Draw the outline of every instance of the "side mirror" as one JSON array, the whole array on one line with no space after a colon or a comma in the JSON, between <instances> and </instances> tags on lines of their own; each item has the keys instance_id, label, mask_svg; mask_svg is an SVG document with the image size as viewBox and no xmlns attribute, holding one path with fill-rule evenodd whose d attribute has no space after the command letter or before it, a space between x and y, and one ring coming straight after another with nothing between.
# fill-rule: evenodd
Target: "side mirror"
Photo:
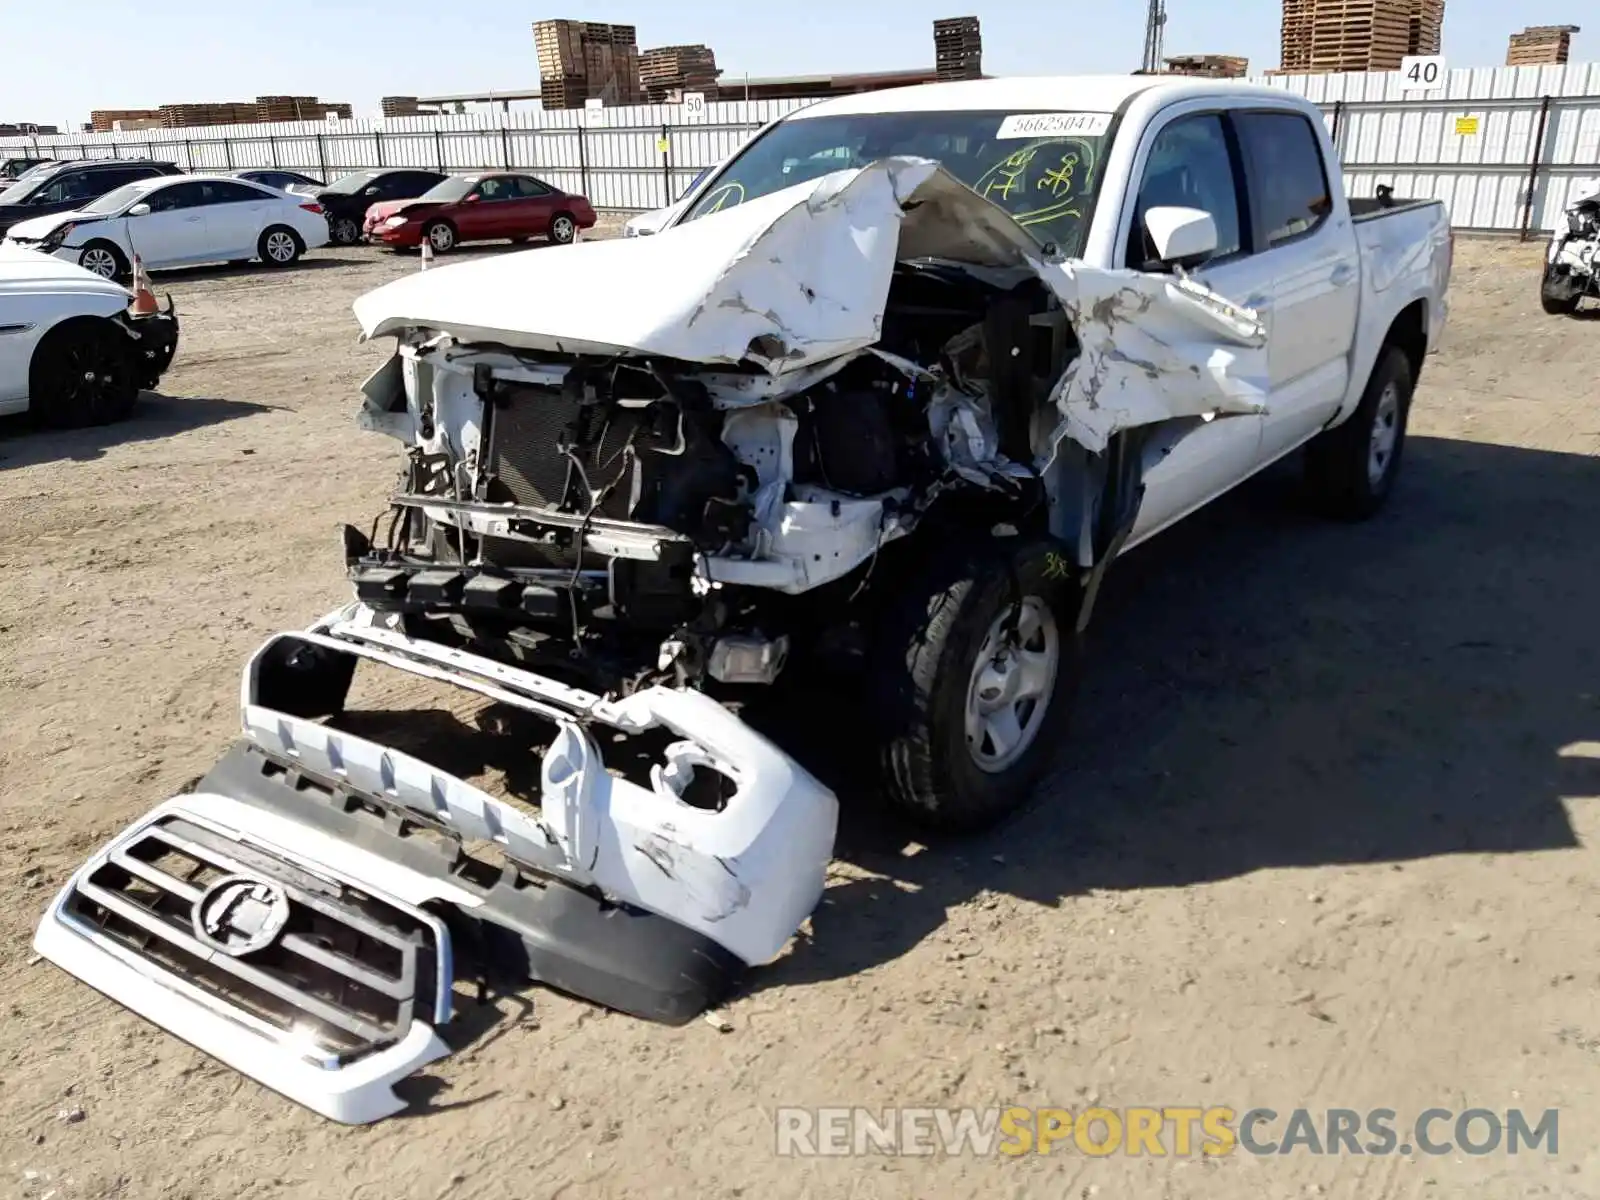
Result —
<instances>
[{"instance_id":1,"label":"side mirror","mask_svg":"<svg viewBox=\"0 0 1600 1200\"><path fill-rule=\"evenodd\" d=\"M1197 265L1217 252L1219 239L1214 218L1202 209L1172 206L1148 208L1143 221L1160 263L1188 267Z\"/></svg>"},{"instance_id":2,"label":"side mirror","mask_svg":"<svg viewBox=\"0 0 1600 1200\"><path fill-rule=\"evenodd\" d=\"M482 197L477 193L470 193L462 199L464 203L475 203L481 201Z\"/></svg>"},{"instance_id":3,"label":"side mirror","mask_svg":"<svg viewBox=\"0 0 1600 1200\"><path fill-rule=\"evenodd\" d=\"M365 196L377 196L379 193L379 188L373 186L365 189L362 194Z\"/></svg>"},{"instance_id":4,"label":"side mirror","mask_svg":"<svg viewBox=\"0 0 1600 1200\"><path fill-rule=\"evenodd\" d=\"M142 202L133 206L127 211L127 215L137 217L151 214L152 209L148 203Z\"/></svg>"}]
</instances>

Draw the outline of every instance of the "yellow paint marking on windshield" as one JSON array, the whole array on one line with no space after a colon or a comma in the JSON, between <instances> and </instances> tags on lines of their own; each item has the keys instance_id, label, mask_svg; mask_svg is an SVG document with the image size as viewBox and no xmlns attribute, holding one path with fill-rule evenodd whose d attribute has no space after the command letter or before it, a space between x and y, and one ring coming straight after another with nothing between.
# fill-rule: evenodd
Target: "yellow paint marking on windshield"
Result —
<instances>
[{"instance_id":1,"label":"yellow paint marking on windshield","mask_svg":"<svg viewBox=\"0 0 1600 1200\"><path fill-rule=\"evenodd\" d=\"M741 183L734 181L719 186L708 194L707 199L713 201L703 210L702 215L719 212L730 204L736 206L745 200L745 188Z\"/></svg>"},{"instance_id":2,"label":"yellow paint marking on windshield","mask_svg":"<svg viewBox=\"0 0 1600 1200\"><path fill-rule=\"evenodd\" d=\"M1023 226L1042 224L1064 217L1082 218L1082 203L1092 182L1096 160L1094 144L1079 138L1042 138L1008 153L980 176L973 188L980 195L1006 207L1016 221Z\"/></svg>"}]
</instances>

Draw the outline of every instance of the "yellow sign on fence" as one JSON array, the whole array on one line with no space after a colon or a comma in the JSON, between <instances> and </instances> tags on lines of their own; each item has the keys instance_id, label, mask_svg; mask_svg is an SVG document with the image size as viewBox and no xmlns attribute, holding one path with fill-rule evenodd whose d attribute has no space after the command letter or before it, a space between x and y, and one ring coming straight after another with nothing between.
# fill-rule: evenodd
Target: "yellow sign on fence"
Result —
<instances>
[{"instance_id":1,"label":"yellow sign on fence","mask_svg":"<svg viewBox=\"0 0 1600 1200\"><path fill-rule=\"evenodd\" d=\"M1457 136L1475 136L1479 130L1479 118L1474 116L1456 117L1455 122L1455 132Z\"/></svg>"}]
</instances>

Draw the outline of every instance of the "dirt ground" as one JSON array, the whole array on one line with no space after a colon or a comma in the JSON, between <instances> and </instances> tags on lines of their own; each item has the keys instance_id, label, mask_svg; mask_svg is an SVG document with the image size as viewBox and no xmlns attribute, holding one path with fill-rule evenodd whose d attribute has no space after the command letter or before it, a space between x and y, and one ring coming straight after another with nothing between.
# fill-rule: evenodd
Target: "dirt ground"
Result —
<instances>
[{"instance_id":1,"label":"dirt ground","mask_svg":"<svg viewBox=\"0 0 1600 1200\"><path fill-rule=\"evenodd\" d=\"M1072 744L1039 803L1005 829L959 844L918 848L847 782L839 864L807 940L754 979L716 1027L654 1027L533 989L462 1010L459 1053L406 1084L414 1112L368 1128L335 1127L235 1074L31 956L30 934L50 894L99 843L206 769L234 736L239 669L265 634L308 621L345 600L337 527L375 516L398 467L394 443L355 430L356 387L385 351L357 344L350 300L417 263L362 250L316 253L295 272L196 271L164 277L186 323L176 368L128 425L64 436L0 429L0 1001L0 1193L31 1197L263 1198L949 1196L1499 1198L1600 1196L1600 553L1600 321L1546 317L1536 306L1537 247L1458 244L1449 344L1430 362L1415 408L1405 471L1387 513L1361 527L1319 523L1296 506L1291 473L1275 471L1128 557L1103 595ZM1094 1104L1395 1109L1402 1126L1425 1108L1561 1109L1558 1155L1090 1157L1063 1143L1050 1156L794 1159L775 1155L775 1109L795 1105L1061 1106Z\"/></svg>"}]
</instances>

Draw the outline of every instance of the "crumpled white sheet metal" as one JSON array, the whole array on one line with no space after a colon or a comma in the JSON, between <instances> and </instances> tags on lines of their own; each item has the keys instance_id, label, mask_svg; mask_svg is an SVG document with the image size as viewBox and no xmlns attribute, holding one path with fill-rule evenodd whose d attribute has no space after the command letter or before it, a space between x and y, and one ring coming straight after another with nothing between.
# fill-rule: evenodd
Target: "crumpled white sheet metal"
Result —
<instances>
[{"instance_id":1,"label":"crumpled white sheet metal","mask_svg":"<svg viewBox=\"0 0 1600 1200\"><path fill-rule=\"evenodd\" d=\"M835 173L642 238L612 240L535 250L410 275L358 298L354 310L366 338L418 327L443 331L464 342L490 342L558 353L641 353L712 365L756 362L775 377L801 371L814 377L820 364L867 349L878 340L896 260L927 257L963 264L982 272L1033 272L1060 297L1084 352L1055 389L1063 434L1098 452L1116 430L1173 418L1263 411L1266 373L1265 332L1256 317L1188 279L1044 260L1041 248L1010 216L930 160L901 157Z\"/></svg>"}]
</instances>

